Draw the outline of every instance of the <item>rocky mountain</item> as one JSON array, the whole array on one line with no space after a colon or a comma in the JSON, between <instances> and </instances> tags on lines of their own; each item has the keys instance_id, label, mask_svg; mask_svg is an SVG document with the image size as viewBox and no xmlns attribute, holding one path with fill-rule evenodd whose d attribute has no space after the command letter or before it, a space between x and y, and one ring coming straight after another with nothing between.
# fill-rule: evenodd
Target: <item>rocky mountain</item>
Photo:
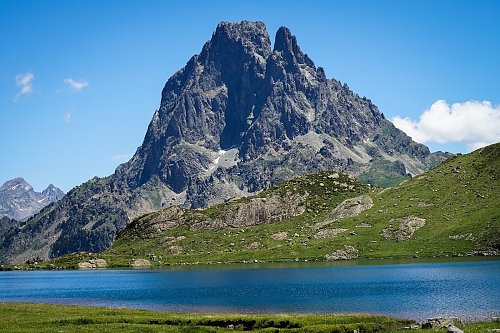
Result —
<instances>
[{"instance_id":1,"label":"rocky mountain","mask_svg":"<svg viewBox=\"0 0 500 333\"><path fill-rule=\"evenodd\" d=\"M204 207L230 199L255 193L291 178L324 170L342 171L364 176L370 181L404 178L421 173L450 156L442 153L431 154L427 147L415 142L389 122L371 101L352 92L347 85L326 77L323 69L319 67L300 49L294 36L284 26L277 31L273 49L264 23L244 21L240 23L221 22L199 54L193 56L184 67L172 76L164 86L159 109L154 114L142 144L130 161L119 166L113 175L105 178L95 178L73 189L65 197L7 235L0 247L0 256L3 260L22 261L36 257L47 258L81 250L100 252L112 244L118 231L139 215L170 206Z\"/></svg>"},{"instance_id":2,"label":"rocky mountain","mask_svg":"<svg viewBox=\"0 0 500 333\"><path fill-rule=\"evenodd\" d=\"M4 216L0 218L0 240L6 232L11 228L16 227L19 223L19 221L12 219L6 216Z\"/></svg>"},{"instance_id":3,"label":"rocky mountain","mask_svg":"<svg viewBox=\"0 0 500 333\"><path fill-rule=\"evenodd\" d=\"M64 196L64 192L51 184L46 189L40 193L33 190L33 187L22 178L15 178L4 183L0 188L0 217L6 217L21 221L26 219L36 214L44 207L51 203L58 201Z\"/></svg>"}]
</instances>

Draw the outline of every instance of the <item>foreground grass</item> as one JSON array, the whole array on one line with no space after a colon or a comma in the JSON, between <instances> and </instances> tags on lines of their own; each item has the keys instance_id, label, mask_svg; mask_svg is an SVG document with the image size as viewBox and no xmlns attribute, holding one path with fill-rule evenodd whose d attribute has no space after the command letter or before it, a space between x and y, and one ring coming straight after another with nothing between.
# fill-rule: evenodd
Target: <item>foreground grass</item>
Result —
<instances>
[{"instance_id":1,"label":"foreground grass","mask_svg":"<svg viewBox=\"0 0 500 333\"><path fill-rule=\"evenodd\" d=\"M394 319L389 317L365 315L283 314L257 315L210 314L187 314L159 312L143 310L121 309L102 307L92 307L20 303L0 303L0 332L121 332L225 332L237 330L242 330L258 332L354 332L355 330L363 332L381 332L395 330L409 325L411 321ZM232 329L227 327L233 325Z\"/></svg>"},{"instance_id":2,"label":"foreground grass","mask_svg":"<svg viewBox=\"0 0 500 333\"><path fill-rule=\"evenodd\" d=\"M0 303L0 332L121 332L225 332L234 331L273 332L390 332L401 332L408 331L407 327L413 323L412 321L396 319L388 317L362 314L289 314L248 315L226 314L188 314L159 312L144 310L122 309L113 308L20 303ZM486 332L500 329L500 322L496 321L469 323L460 325L464 332ZM421 330L427 332L446 332L445 328L444 329Z\"/></svg>"}]
</instances>

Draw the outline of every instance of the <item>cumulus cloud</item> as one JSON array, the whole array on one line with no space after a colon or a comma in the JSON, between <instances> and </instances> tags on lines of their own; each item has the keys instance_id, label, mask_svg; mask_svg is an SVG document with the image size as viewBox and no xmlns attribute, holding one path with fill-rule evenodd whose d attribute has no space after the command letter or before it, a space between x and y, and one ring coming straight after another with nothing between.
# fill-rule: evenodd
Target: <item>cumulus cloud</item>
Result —
<instances>
[{"instance_id":1,"label":"cumulus cloud","mask_svg":"<svg viewBox=\"0 0 500 333\"><path fill-rule=\"evenodd\" d=\"M15 76L16 86L21 89L17 95L16 96L16 100L23 96L23 95L27 95L33 92L33 85L32 83L34 79L34 74L31 72L26 72L28 73L19 74Z\"/></svg>"},{"instance_id":2,"label":"cumulus cloud","mask_svg":"<svg viewBox=\"0 0 500 333\"><path fill-rule=\"evenodd\" d=\"M87 87L88 87L88 83L86 81L82 80L78 81L71 78L67 78L65 79L64 80L64 84L65 83L74 91L80 91Z\"/></svg>"},{"instance_id":3,"label":"cumulus cloud","mask_svg":"<svg viewBox=\"0 0 500 333\"><path fill-rule=\"evenodd\" d=\"M122 163L126 162L130 159L130 155L126 154L116 154L118 155L113 155L112 158L113 161L118 163Z\"/></svg>"},{"instance_id":4,"label":"cumulus cloud","mask_svg":"<svg viewBox=\"0 0 500 333\"><path fill-rule=\"evenodd\" d=\"M402 130L416 141L422 143L426 143L435 142L441 144L456 143L465 144L470 151L500 141L500 105L494 106L488 101L481 102L472 100L464 103L459 103L449 104L443 100L438 100L428 109L421 114L418 121L405 117L396 116L392 120L395 126Z\"/></svg>"}]
</instances>

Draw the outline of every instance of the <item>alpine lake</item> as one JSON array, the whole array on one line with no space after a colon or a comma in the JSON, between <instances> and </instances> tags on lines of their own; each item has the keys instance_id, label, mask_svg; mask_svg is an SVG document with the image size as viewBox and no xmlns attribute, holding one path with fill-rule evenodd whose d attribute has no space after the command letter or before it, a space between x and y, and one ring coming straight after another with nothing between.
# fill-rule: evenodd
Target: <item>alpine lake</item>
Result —
<instances>
[{"instance_id":1,"label":"alpine lake","mask_svg":"<svg viewBox=\"0 0 500 333\"><path fill-rule=\"evenodd\" d=\"M103 306L144 309L173 312L206 313L369 313L422 321L432 317L457 317L466 321L486 320L500 314L500 259L496 257L478 258L416 259L410 260L379 260L269 264L174 267L162 269L126 269L35 271L0 271L0 302L21 302Z\"/></svg>"}]
</instances>

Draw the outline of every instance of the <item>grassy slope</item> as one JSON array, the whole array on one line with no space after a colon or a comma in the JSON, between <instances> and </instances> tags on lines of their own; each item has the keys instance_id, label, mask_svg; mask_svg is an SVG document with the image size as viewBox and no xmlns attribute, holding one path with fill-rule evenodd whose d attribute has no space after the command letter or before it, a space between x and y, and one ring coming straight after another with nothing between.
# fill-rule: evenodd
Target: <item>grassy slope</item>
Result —
<instances>
[{"instance_id":1,"label":"grassy slope","mask_svg":"<svg viewBox=\"0 0 500 333\"><path fill-rule=\"evenodd\" d=\"M440 256L474 254L500 249L500 209L498 205L500 197L500 144L495 144L467 155L459 156L449 159L431 171L373 197L375 205L372 209L359 216L341 222L342 225L349 226L365 221L373 225L371 230L359 235L366 241L376 240L379 242L365 247L363 256L392 256L396 257L416 255L421 256ZM426 224L408 241L397 243L381 240L377 235L387 226L390 219L403 217L411 215L426 219ZM455 236L462 239L453 239L449 236Z\"/></svg>"},{"instance_id":2,"label":"grassy slope","mask_svg":"<svg viewBox=\"0 0 500 333\"><path fill-rule=\"evenodd\" d=\"M322 221L328 216L329 212L345 199L369 192L369 187L357 184L346 175L342 175L337 179L328 178L332 173L324 172L310 176L301 177L264 192L258 196L266 197L287 192L309 193L306 203L306 212L299 216L277 223L247 227L216 230L191 230L189 224L181 226L173 230L164 232L157 238L146 241L136 238L133 234L124 232L114 246L104 253L103 258L112 262L118 258L124 258L124 262L130 262L130 253L150 259L150 254L155 254L158 260L154 264L172 264L186 262L213 263L220 262L266 261L289 261L298 258L303 260L320 258L335 245L335 240L317 240L312 237L314 224ZM241 199L230 203L211 207L197 212L213 218L219 215L222 211L249 199ZM169 236L177 237L182 236L187 238L174 244L182 247L183 251L177 255L168 255L168 249L172 244L166 244L162 241ZM289 232L285 240L273 240L270 235L284 231ZM247 245L258 241L260 245L258 249L248 249ZM334 182L354 186L352 190L339 186Z\"/></svg>"},{"instance_id":3,"label":"grassy slope","mask_svg":"<svg viewBox=\"0 0 500 333\"><path fill-rule=\"evenodd\" d=\"M162 233L152 239L143 239L126 229L111 248L102 254L90 256L105 258L110 266L129 266L135 258L144 258L159 266L167 264L267 261L324 260L325 255L349 245L359 249L359 258L391 258L476 255L485 252L490 254L500 249L500 210L498 203L500 196L500 143L468 154L451 158L429 172L390 189L378 190L354 183L344 174L338 179L329 178L327 172L295 179L260 194L264 197L288 192L309 193L306 203L307 210L302 215L277 223L235 229L211 230L191 230L189 223ZM332 238L316 239L314 225L325 220L331 210L344 200L362 194L370 194L375 205L357 216L334 222L323 228L342 228L348 230ZM383 238L380 233L391 223L397 227L398 223L390 220L413 215L426 220L426 224L414 234L411 239L397 243ZM232 202L186 213L216 217L223 211L249 199L243 198ZM51 264L63 267L72 267L89 256L78 254L57 259ZM285 231L289 234L284 240L273 240L270 235ZM153 213L133 222L139 224L155 217L157 213ZM165 242L166 237L187 237L173 243ZM180 254L170 254L173 245L181 247ZM351 190L340 187L339 182L355 186ZM252 242L259 242L260 246L255 249L246 248ZM370 224L369 228L355 227L363 223Z\"/></svg>"},{"instance_id":4,"label":"grassy slope","mask_svg":"<svg viewBox=\"0 0 500 333\"><path fill-rule=\"evenodd\" d=\"M500 144L496 144L466 155L455 157L445 162L430 172L386 191L375 191L363 186L356 186L355 191L334 192L327 190L334 187L326 172L285 183L276 189L260 194L265 197L274 191L286 191L294 188L311 193L306 206L310 209L300 216L279 223L236 229L191 231L187 225L165 233L153 240L141 242L125 233L105 255L108 260L109 255L140 256L156 255L159 263L202 262L224 262L258 260L262 261L321 259L327 254L350 244L360 250L360 257L415 257L446 256L475 254L500 248L500 210L498 206L500 195ZM344 228L349 230L333 238L315 239L314 223L323 221L331 210L343 199L368 192L374 200L374 206L356 217L348 218L333 223L327 228ZM426 223L411 239L398 243L384 239L381 235L382 230L388 227L390 219L414 216L426 219ZM185 236L186 240L179 242L184 251L178 255L167 255L161 240L167 236ZM287 230L289 238L279 241L271 239L270 234ZM255 241L262 243L259 249L246 249L245 245ZM223 206L208 208L205 213L215 216ZM362 223L369 223L371 228L355 227ZM319 186L320 181L324 183L323 187Z\"/></svg>"}]
</instances>

